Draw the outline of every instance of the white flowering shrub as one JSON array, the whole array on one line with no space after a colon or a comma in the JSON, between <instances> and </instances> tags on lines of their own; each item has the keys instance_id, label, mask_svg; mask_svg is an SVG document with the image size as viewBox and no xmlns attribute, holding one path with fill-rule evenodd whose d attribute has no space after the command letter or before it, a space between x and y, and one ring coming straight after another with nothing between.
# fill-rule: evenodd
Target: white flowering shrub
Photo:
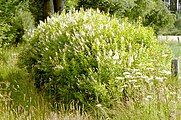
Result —
<instances>
[{"instance_id":1,"label":"white flowering shrub","mask_svg":"<svg viewBox=\"0 0 181 120\"><path fill-rule=\"evenodd\" d=\"M98 104L109 106L112 101L119 101L124 99L129 95L133 94L126 94L125 85L129 82L134 83L138 83L137 87L143 83L138 81L139 79L133 79L128 76L125 76L125 72L129 72L128 69L138 69L146 75L151 74L150 72L146 71L144 73L144 69L149 68L154 68L160 66L160 69L164 68L168 59L168 51L164 45L159 45L152 29L143 27L139 22L137 25L131 24L126 20L118 20L118 19L109 17L109 15L100 13L99 11L89 10L86 11L82 10L66 13L62 13L60 16L56 15L49 19L44 23L42 22L34 32L30 39L31 39L29 45L27 45L25 50L20 55L20 63L27 67L28 71L34 75L36 87L43 91L53 103L58 102L68 103L74 101L78 102L87 106L95 106Z\"/></svg>"}]
</instances>

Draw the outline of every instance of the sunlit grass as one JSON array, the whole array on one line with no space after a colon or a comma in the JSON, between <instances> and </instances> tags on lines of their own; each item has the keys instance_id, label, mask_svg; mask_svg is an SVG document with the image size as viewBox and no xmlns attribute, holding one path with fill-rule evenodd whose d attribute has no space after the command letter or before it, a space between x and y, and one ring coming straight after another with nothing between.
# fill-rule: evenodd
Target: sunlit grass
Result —
<instances>
[{"instance_id":1,"label":"sunlit grass","mask_svg":"<svg viewBox=\"0 0 181 120\"><path fill-rule=\"evenodd\" d=\"M15 48L1 49L0 52L0 105L0 119L5 120L54 120L61 119L70 120L75 118L81 120L87 120L91 118L90 116L83 111L80 111L79 107L74 107L74 105L68 110L64 110L63 104L60 111L52 111L51 107L48 103L48 102L44 100L43 96L39 93L38 94L36 90L34 87L33 79L30 74L28 74L26 70L22 68L21 69L17 67L17 60L18 52L23 48L19 47L21 48Z\"/></svg>"},{"instance_id":2,"label":"sunlit grass","mask_svg":"<svg viewBox=\"0 0 181 120\"><path fill-rule=\"evenodd\" d=\"M172 55L173 57L178 58L181 56L181 44L180 43L177 43L173 44L169 44L170 47L173 52Z\"/></svg>"},{"instance_id":3,"label":"sunlit grass","mask_svg":"<svg viewBox=\"0 0 181 120\"><path fill-rule=\"evenodd\" d=\"M112 106L109 108L99 105L96 106L90 111L85 112L83 107L77 106L79 105L72 102L68 109L62 104L59 110L51 109L52 106L46 101L40 93L38 93L34 87L33 79L29 73L23 68L18 68L16 64L17 60L18 51L23 48L19 48L1 49L0 66L0 119L5 120L96 120L103 120L107 119L118 120L123 120L138 119L143 120L166 119L181 119L181 87L180 82L176 80L169 77L169 71L162 71L156 70L152 68L146 69L151 72L155 72L155 75L159 73L164 75L159 78L155 76L151 77L146 76L141 73L141 71L133 72L135 70L125 72L124 74L127 79L131 76L137 78L134 80L128 80L129 83L129 88L127 92L131 95L135 97L135 99L129 96L123 101L117 102L113 100ZM174 54L180 57L180 48L177 46L171 46ZM134 83L141 80L144 84L140 87ZM154 87L151 87L152 85L151 81L154 82ZM118 79L123 79L118 76L117 80ZM167 75L167 79L163 77Z\"/></svg>"}]
</instances>

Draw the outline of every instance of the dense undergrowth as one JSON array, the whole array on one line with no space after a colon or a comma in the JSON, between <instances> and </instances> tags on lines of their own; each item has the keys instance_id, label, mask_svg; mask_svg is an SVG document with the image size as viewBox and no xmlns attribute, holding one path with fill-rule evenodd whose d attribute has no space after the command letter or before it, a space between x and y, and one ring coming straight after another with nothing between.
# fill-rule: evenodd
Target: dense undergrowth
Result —
<instances>
[{"instance_id":1,"label":"dense undergrowth","mask_svg":"<svg viewBox=\"0 0 181 120\"><path fill-rule=\"evenodd\" d=\"M147 118L148 120L159 119L181 119L180 112L181 114L181 104L180 100L181 98L181 94L180 83L176 80L169 78L163 82L161 78L156 78L160 81L154 89L149 88L149 95L143 94L146 91L143 91L140 93L144 99L135 101L136 100L129 100L125 102L121 102L119 103L113 104L112 109L106 108L105 106L97 105L93 111L89 113L83 111L84 108L72 103L69 110L65 109L65 105L62 105L61 109L52 111L51 107L45 99L41 95L37 93L33 86L32 80L33 80L29 73L24 69L20 69L16 64L17 56L22 49L23 48L11 48L7 49L1 49L0 68L0 81L1 79L0 86L0 119L7 120L34 120L32 119L41 120L43 119L47 120L62 119L67 120L67 119L71 120L76 119L81 120L98 120L102 119L103 120L108 118L113 119L143 119ZM159 72L159 68L153 69L149 69L152 71ZM143 79L145 77L140 75ZM129 89L132 89L131 85Z\"/></svg>"},{"instance_id":2,"label":"dense undergrowth","mask_svg":"<svg viewBox=\"0 0 181 120\"><path fill-rule=\"evenodd\" d=\"M37 93L36 89L34 87L33 79L29 73L24 69L20 69L16 64L18 59L17 57L19 53L22 49L22 47L17 47L19 48L10 47L12 48L5 49L1 49L0 56L0 109L0 119L5 120L40 120L44 119L44 120L65 119L74 119L76 118L82 120L90 119L91 117L88 115L83 112L85 111L80 111L80 107L77 105L72 103L72 104L73 105L69 106L69 110L66 110L65 107L67 105L62 105L60 111L55 111L57 110L52 111L51 106L46 100L44 100L43 96Z\"/></svg>"},{"instance_id":3,"label":"dense undergrowth","mask_svg":"<svg viewBox=\"0 0 181 120\"><path fill-rule=\"evenodd\" d=\"M60 16L56 15L49 19L45 23L41 23L31 36L27 40L29 44L24 44L17 47L1 48L0 51L0 119L15 120L21 119L28 120L34 119L38 120L67 119L90 120L95 119L99 120L112 119L151 119L180 119L181 105L181 94L180 83L170 75L170 65L171 55L169 47L164 44L159 43L156 38L152 29L143 27L141 23L130 23L125 19L120 20L116 18L112 18L106 14L103 14L98 11L89 10L85 11L81 10L68 13L64 13ZM38 88L36 90L34 84Z\"/></svg>"}]
</instances>

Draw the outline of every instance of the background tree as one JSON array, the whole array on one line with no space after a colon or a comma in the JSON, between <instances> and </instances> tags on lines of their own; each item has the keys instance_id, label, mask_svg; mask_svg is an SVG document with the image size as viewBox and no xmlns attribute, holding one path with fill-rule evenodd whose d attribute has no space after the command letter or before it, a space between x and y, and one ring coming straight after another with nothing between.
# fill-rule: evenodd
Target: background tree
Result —
<instances>
[{"instance_id":1,"label":"background tree","mask_svg":"<svg viewBox=\"0 0 181 120\"><path fill-rule=\"evenodd\" d=\"M112 15L116 15L118 17L127 17L132 21L137 21L139 18L140 16L142 19L143 25L148 26L150 26L154 28L156 32L165 28L170 28L174 27L175 17L175 15L170 12L167 8L162 0L79 0L76 6L77 9L81 8L79 7L84 7L85 9L90 8L96 9L98 8L102 11L108 12Z\"/></svg>"},{"instance_id":2,"label":"background tree","mask_svg":"<svg viewBox=\"0 0 181 120\"><path fill-rule=\"evenodd\" d=\"M33 15L35 19L37 25L41 19L42 21L48 17L49 16L55 13L59 13L57 12L61 13L61 12L64 8L64 0L32 0L34 1L29 1L29 8Z\"/></svg>"},{"instance_id":3,"label":"background tree","mask_svg":"<svg viewBox=\"0 0 181 120\"><path fill-rule=\"evenodd\" d=\"M32 29L34 22L37 26L40 20L42 21L50 15L58 12L59 14L64 9L68 11L74 8L79 10L82 6L85 9L91 8L95 9L99 9L103 12L108 12L112 15L116 15L118 18L122 18L127 17L131 21L137 21L141 17L142 22L144 26L150 26L154 28L156 32L163 30L165 28L172 27L174 26L175 16L167 9L162 0L64 0L9 0L0 0L0 30L1 28L0 36L1 34L0 41L0 46L7 44L16 44L23 41L23 35L26 34L28 29Z\"/></svg>"},{"instance_id":4,"label":"background tree","mask_svg":"<svg viewBox=\"0 0 181 120\"><path fill-rule=\"evenodd\" d=\"M157 32L163 29L168 28L173 28L174 26L175 19L175 15L170 12L162 0L65 0L65 3L64 0L40 0L42 1L41 8L43 10L38 12L40 13L34 15L42 16L41 19L37 19L37 21L42 20L43 20L48 16L56 12L57 14L57 12L62 13L60 12L64 9L67 11L71 10L72 8L79 9L82 7L85 9L91 8L96 9L98 8L100 11L108 13L109 11L110 15L115 15L120 18L128 17L130 21L137 21L141 16L143 24L143 25L153 27L155 30ZM40 6L37 6L39 10ZM34 2L32 5L34 6ZM44 13L43 14L43 15L40 14Z\"/></svg>"},{"instance_id":5,"label":"background tree","mask_svg":"<svg viewBox=\"0 0 181 120\"><path fill-rule=\"evenodd\" d=\"M59 12L60 14L64 7L64 0L44 0L43 3L44 18L46 18L46 17L51 15L55 13L55 12L58 13Z\"/></svg>"}]
</instances>

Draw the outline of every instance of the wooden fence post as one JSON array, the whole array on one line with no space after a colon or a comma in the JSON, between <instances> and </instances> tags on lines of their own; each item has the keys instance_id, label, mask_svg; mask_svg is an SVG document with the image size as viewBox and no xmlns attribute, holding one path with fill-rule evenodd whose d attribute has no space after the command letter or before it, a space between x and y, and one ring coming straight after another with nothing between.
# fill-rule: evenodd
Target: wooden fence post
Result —
<instances>
[{"instance_id":1,"label":"wooden fence post","mask_svg":"<svg viewBox=\"0 0 181 120\"><path fill-rule=\"evenodd\" d=\"M179 60L177 59L173 59L171 62L171 73L173 78L177 78L178 80L180 70L179 65Z\"/></svg>"},{"instance_id":2,"label":"wooden fence post","mask_svg":"<svg viewBox=\"0 0 181 120\"><path fill-rule=\"evenodd\" d=\"M180 42L180 41L179 37L177 37L178 41L179 44Z\"/></svg>"}]
</instances>

